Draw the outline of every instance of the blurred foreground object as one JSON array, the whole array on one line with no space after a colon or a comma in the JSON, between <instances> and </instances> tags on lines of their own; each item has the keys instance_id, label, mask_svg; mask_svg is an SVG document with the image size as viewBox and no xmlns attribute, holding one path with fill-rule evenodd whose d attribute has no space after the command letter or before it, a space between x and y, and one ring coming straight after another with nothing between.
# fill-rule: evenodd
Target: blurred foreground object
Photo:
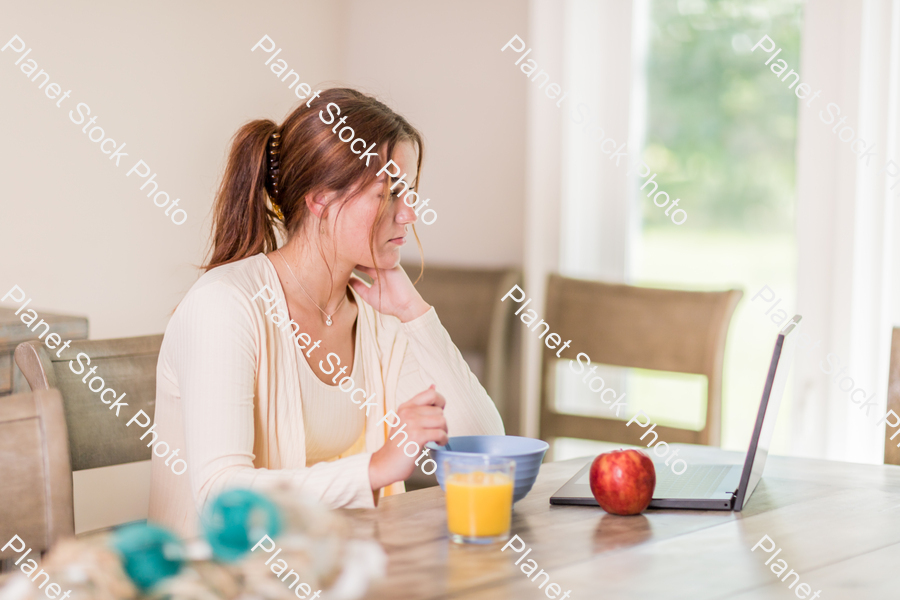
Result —
<instances>
[{"instance_id":1,"label":"blurred foreground object","mask_svg":"<svg viewBox=\"0 0 900 600\"><path fill-rule=\"evenodd\" d=\"M204 519L206 537L215 541L195 540L182 544L175 535L156 525L138 524L118 529L110 538L98 537L88 540L68 540L54 547L41 565L52 579L73 589L69 600L159 599L173 598L199 600L250 598L277 600L300 597L300 588L320 591L322 600L356 600L364 596L372 581L385 575L386 557L378 543L349 539L349 529L342 517L317 503L297 497L296 490L276 489L268 498L250 490L233 489L224 492L210 503ZM0 590L0 600L35 600L44 597L44 592L19 571ZM271 550L253 552L247 544L256 536L273 542ZM275 570L279 563L289 564L296 575L291 585L278 577L287 569ZM270 554L276 543L279 549L276 555Z\"/></svg>"}]
</instances>

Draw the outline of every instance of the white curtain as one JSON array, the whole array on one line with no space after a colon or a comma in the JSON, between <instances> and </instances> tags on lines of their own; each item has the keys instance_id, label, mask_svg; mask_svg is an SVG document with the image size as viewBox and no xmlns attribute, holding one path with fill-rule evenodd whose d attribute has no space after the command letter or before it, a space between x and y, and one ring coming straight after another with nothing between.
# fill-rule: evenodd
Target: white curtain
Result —
<instances>
[{"instance_id":1,"label":"white curtain","mask_svg":"<svg viewBox=\"0 0 900 600\"><path fill-rule=\"evenodd\" d=\"M530 307L543 315L546 277L550 273L623 282L628 272L629 245L637 226L633 188L628 182L626 161L621 159L618 167L600 149L600 128L606 136L628 144L629 160L642 143L637 135L643 128L642 101L636 113L631 98L633 67L631 26L633 11L640 11L630 2L613 2L606 0L530 0L528 45L532 57L568 94L558 107L535 82L528 81L528 113L526 205L525 289L532 300ZM525 435L536 436L538 431L541 342L534 336L524 335L523 408ZM645 13L647 0L633 0Z\"/></svg>"},{"instance_id":2,"label":"white curtain","mask_svg":"<svg viewBox=\"0 0 900 600\"><path fill-rule=\"evenodd\" d=\"M884 427L875 425L885 412L891 326L900 314L893 289L898 281L893 240L896 229L893 193L888 188L900 179L892 178L883 169L889 158L900 164L897 140L898 87L900 34L900 3L896 0L819 0L805 4L800 69L802 81L822 92L818 104L799 103L797 164L798 312L804 316L803 331L808 338L805 350L798 351L794 374L796 390L792 419L792 452L799 455L879 464L883 459ZM875 144L875 155L868 166L850 150L851 143L838 139L826 111L829 103L839 106L842 116L869 148ZM860 408L870 397L875 406L864 411Z\"/></svg>"},{"instance_id":3,"label":"white curtain","mask_svg":"<svg viewBox=\"0 0 900 600\"><path fill-rule=\"evenodd\" d=\"M627 282L630 271L632 241L639 239L640 211L636 209L635 175L628 175L629 165L639 157L646 122L645 107L643 56L640 52L647 44L643 41L635 45L634 36L646 36L648 20L646 0L624 3L595 0L566 0L564 7L563 39L564 47L565 84L571 92L569 105L562 115L562 212L559 271L564 275L616 282ZM626 141L628 158L611 160L610 148L600 149L603 138L614 140L616 148Z\"/></svg>"},{"instance_id":4,"label":"white curtain","mask_svg":"<svg viewBox=\"0 0 900 600\"><path fill-rule=\"evenodd\" d=\"M532 302L530 307L542 315L545 307L546 275L558 267L560 185L560 130L559 109L536 83L526 80L527 92L527 130L526 143L527 153L524 272L524 288ZM527 46L542 69L551 74L551 80L558 81L563 71L562 46L562 16L557 3L552 0L530 0ZM526 436L537 437L539 428L540 355L541 341L526 332L523 336L522 427Z\"/></svg>"}]
</instances>

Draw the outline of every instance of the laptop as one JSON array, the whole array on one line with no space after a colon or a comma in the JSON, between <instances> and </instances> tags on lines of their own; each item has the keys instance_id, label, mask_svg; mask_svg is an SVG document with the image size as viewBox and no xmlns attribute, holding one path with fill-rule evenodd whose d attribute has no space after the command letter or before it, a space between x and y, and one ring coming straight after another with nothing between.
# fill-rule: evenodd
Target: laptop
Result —
<instances>
[{"instance_id":1,"label":"laptop","mask_svg":"<svg viewBox=\"0 0 900 600\"><path fill-rule=\"evenodd\" d=\"M657 480L650 507L742 511L761 478L790 367L793 360L801 315L795 315L778 335L771 360L753 433L743 465L735 464L690 464L684 473L676 476L662 460L654 461ZM590 461L549 499L551 504L598 505L589 487Z\"/></svg>"}]
</instances>

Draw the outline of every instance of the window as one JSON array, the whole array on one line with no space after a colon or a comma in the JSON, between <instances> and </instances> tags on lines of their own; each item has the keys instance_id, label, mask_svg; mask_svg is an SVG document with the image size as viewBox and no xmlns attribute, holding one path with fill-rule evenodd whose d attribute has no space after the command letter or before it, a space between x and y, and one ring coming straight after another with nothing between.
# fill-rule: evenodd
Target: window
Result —
<instances>
[{"instance_id":1,"label":"window","mask_svg":"<svg viewBox=\"0 0 900 600\"><path fill-rule=\"evenodd\" d=\"M799 0L759 1L651 0L646 51L646 119L643 158L660 183L690 214L685 224L676 225L642 193L638 193L642 224L633 242L632 283L639 285L701 289L743 288L745 295L734 314L727 348L723 389L723 448L746 449L778 327L764 314L769 305L750 301L765 285L778 293L786 305L794 305L796 275L795 206L795 156L798 106L796 97L750 53L754 44L767 34L778 40L788 64L799 65L802 4ZM773 451L786 451L787 418L781 417ZM789 386L780 413L789 415L791 394ZM677 414L667 414L660 420L677 420Z\"/></svg>"},{"instance_id":2,"label":"window","mask_svg":"<svg viewBox=\"0 0 900 600\"><path fill-rule=\"evenodd\" d=\"M750 50L766 33L779 41L785 61L799 66L802 0L755 1L715 0L636 0L631 32L618 34L631 45L630 91L611 65L610 44L597 40L596 24L608 8L595 1L569 0L565 24L567 85L581 91L597 118L618 140L626 136L656 176L655 180L689 216L679 225L638 188L643 183L633 173L627 183L631 202L615 186L622 175L611 169L587 136L568 123L564 124L563 216L560 270L567 275L626 281L634 285L699 290L742 288L745 294L732 319L724 370L722 446L745 451L751 433L778 327L764 312L771 305L750 300L764 285L776 292L786 306L794 305L796 281L795 195L795 158L798 102ZM662 425L703 427L705 384L637 370L622 370L613 377L629 395L629 416L641 408ZM587 406L592 402L560 367L557 371L558 408L566 412L598 414ZM792 387L787 387L773 449L786 453ZM585 452L587 445L562 443L556 449L558 458ZM626 249L610 260L610 247ZM627 217L618 214L624 204L632 210Z\"/></svg>"}]
</instances>

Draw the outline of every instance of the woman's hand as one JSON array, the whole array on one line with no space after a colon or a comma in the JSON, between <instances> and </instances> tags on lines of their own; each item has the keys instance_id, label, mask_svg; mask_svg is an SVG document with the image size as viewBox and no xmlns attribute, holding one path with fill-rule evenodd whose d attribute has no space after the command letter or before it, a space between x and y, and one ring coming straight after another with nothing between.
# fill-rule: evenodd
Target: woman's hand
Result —
<instances>
[{"instance_id":1,"label":"woman's hand","mask_svg":"<svg viewBox=\"0 0 900 600\"><path fill-rule=\"evenodd\" d=\"M354 290L369 304L379 312L399 318L404 323L413 320L426 313L432 307L423 300L406 273L399 265L391 269L375 269L358 265L356 269L372 278L373 282L371 288L359 279L351 279L350 283Z\"/></svg>"},{"instance_id":2,"label":"woman's hand","mask_svg":"<svg viewBox=\"0 0 900 600\"><path fill-rule=\"evenodd\" d=\"M397 412L400 422L397 428L391 428L388 438L400 427L406 424L403 433L408 433L408 439L404 439L401 434L393 440L387 439L384 446L373 454L369 466L369 476L372 489L376 490L392 483L405 480L411 475L416 467L415 462L424 450L424 444L431 441L443 446L448 442L448 431L443 412L446 400L436 392L433 385L425 391L415 396L398 407ZM411 457L404 454L403 447L410 441L418 443L419 452ZM397 442L402 442L398 448Z\"/></svg>"}]
</instances>

